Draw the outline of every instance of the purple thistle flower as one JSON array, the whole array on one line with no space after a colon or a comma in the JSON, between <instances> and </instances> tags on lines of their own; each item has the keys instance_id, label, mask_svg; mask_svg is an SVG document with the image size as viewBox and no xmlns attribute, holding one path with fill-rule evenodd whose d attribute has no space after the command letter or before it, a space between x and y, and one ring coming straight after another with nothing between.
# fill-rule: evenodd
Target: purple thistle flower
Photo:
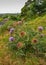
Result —
<instances>
[{"instance_id":1,"label":"purple thistle flower","mask_svg":"<svg viewBox=\"0 0 46 65\"><path fill-rule=\"evenodd\" d=\"M41 27L40 25L38 28L39 31L42 31L43 29L42 25Z\"/></svg>"},{"instance_id":2,"label":"purple thistle flower","mask_svg":"<svg viewBox=\"0 0 46 65\"><path fill-rule=\"evenodd\" d=\"M15 28L11 28L10 31L10 33L13 33L14 29Z\"/></svg>"},{"instance_id":3,"label":"purple thistle flower","mask_svg":"<svg viewBox=\"0 0 46 65\"><path fill-rule=\"evenodd\" d=\"M14 37L10 37L9 40L10 41L14 41Z\"/></svg>"}]
</instances>

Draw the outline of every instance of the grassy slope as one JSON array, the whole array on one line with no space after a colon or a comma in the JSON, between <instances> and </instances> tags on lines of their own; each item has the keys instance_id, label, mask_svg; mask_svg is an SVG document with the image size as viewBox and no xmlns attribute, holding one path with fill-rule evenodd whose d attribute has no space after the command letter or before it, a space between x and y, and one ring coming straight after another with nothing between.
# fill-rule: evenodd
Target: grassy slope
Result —
<instances>
[{"instance_id":1,"label":"grassy slope","mask_svg":"<svg viewBox=\"0 0 46 65\"><path fill-rule=\"evenodd\" d=\"M46 65L45 61L43 59L41 60L41 58L38 58L37 57L31 54L31 58L28 59L26 58L26 63L25 64L20 64L20 63L23 63L21 59L18 58L18 59L12 59L12 57L14 58L14 54L10 53L7 47L6 47L6 45L10 36L9 32L7 31L7 28L10 25L10 23L7 23L4 26L2 26L2 28L0 29L1 31L0 32L2 32L0 36L0 64L3 65L3 64L6 65L11 62L11 64L10 65L15 65L16 64L16 65L39 65L40 63L41 65ZM35 20L23 23L21 26L17 26L15 27L15 31L17 31L18 34L20 31L24 30L25 31L28 32L31 29L34 30L35 32L38 32L37 28L38 26L43 26L44 27L44 29L42 33L44 33L46 35L46 15L36 18ZM44 41L43 41L46 44L46 36L44 37ZM36 37L38 38L38 35L37 35L33 37L34 39ZM14 33L13 36L14 36ZM7 26L5 27L5 26ZM5 31L3 32L3 31ZM11 23L12 24L12 23ZM14 27L14 26L13 26ZM1 29L2 29L2 30Z\"/></svg>"},{"instance_id":2,"label":"grassy slope","mask_svg":"<svg viewBox=\"0 0 46 65\"><path fill-rule=\"evenodd\" d=\"M45 32L44 34L46 34L46 20L46 15L43 16L39 17L38 17L34 20L33 21L29 21L27 24L31 26L29 27L31 27L35 30L38 28L36 27L43 26L44 27L44 31L42 32Z\"/></svg>"}]
</instances>

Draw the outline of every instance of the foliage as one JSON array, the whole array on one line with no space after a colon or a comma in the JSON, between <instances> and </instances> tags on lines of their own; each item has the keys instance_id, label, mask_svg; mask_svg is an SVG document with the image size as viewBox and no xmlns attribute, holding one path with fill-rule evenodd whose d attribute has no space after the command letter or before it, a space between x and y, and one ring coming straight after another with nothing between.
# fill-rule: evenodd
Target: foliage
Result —
<instances>
[{"instance_id":1,"label":"foliage","mask_svg":"<svg viewBox=\"0 0 46 65\"><path fill-rule=\"evenodd\" d=\"M37 0L32 0L34 1L29 0L24 4L26 5L22 8L21 12L21 16L25 18L25 20L29 20L37 17L37 16L41 16L45 11L46 13L46 0L39 0L41 1ZM34 17L34 15L35 15L35 16Z\"/></svg>"},{"instance_id":2,"label":"foliage","mask_svg":"<svg viewBox=\"0 0 46 65\"><path fill-rule=\"evenodd\" d=\"M0 65L46 65L46 61L45 63L46 59L46 14L45 10L46 6L45 7L46 3L46 0L44 0L43 4L42 5L38 5L38 3L36 6L36 1L39 1L37 0L28 0L25 4L25 5L22 9L22 10L21 14L11 15L6 15L8 16L5 15L1 16L0 19L2 18L2 20L6 18L9 18L9 20L5 22L6 23L1 26L0 27ZM41 14L38 13L41 12ZM41 1L43 0L39 0ZM24 17L24 21L23 19ZM31 19L32 17L32 21ZM21 20L23 21L20 21Z\"/></svg>"}]
</instances>

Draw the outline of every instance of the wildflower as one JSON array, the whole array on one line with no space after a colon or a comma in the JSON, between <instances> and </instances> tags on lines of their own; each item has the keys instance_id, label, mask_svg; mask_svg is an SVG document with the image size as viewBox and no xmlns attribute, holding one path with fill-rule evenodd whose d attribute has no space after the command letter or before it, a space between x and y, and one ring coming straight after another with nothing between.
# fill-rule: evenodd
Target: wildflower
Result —
<instances>
[{"instance_id":1,"label":"wildflower","mask_svg":"<svg viewBox=\"0 0 46 65\"><path fill-rule=\"evenodd\" d=\"M22 21L18 21L17 24L20 25L22 24Z\"/></svg>"},{"instance_id":2,"label":"wildflower","mask_svg":"<svg viewBox=\"0 0 46 65\"><path fill-rule=\"evenodd\" d=\"M33 39L32 41L33 43L37 43L39 41L37 39Z\"/></svg>"},{"instance_id":3,"label":"wildflower","mask_svg":"<svg viewBox=\"0 0 46 65\"><path fill-rule=\"evenodd\" d=\"M15 21L13 24L14 27L17 26L17 22Z\"/></svg>"},{"instance_id":4,"label":"wildflower","mask_svg":"<svg viewBox=\"0 0 46 65\"><path fill-rule=\"evenodd\" d=\"M11 28L10 31L10 33L13 33L14 32L14 28Z\"/></svg>"},{"instance_id":5,"label":"wildflower","mask_svg":"<svg viewBox=\"0 0 46 65\"><path fill-rule=\"evenodd\" d=\"M38 30L42 32L43 28L44 27L40 26L39 25Z\"/></svg>"},{"instance_id":6,"label":"wildflower","mask_svg":"<svg viewBox=\"0 0 46 65\"><path fill-rule=\"evenodd\" d=\"M20 36L22 36L26 35L26 32L22 31L20 34Z\"/></svg>"},{"instance_id":7,"label":"wildflower","mask_svg":"<svg viewBox=\"0 0 46 65\"><path fill-rule=\"evenodd\" d=\"M17 48L22 48L24 44L22 42L18 42L17 44Z\"/></svg>"},{"instance_id":8,"label":"wildflower","mask_svg":"<svg viewBox=\"0 0 46 65\"><path fill-rule=\"evenodd\" d=\"M10 37L9 40L10 41L14 41L14 37Z\"/></svg>"}]
</instances>

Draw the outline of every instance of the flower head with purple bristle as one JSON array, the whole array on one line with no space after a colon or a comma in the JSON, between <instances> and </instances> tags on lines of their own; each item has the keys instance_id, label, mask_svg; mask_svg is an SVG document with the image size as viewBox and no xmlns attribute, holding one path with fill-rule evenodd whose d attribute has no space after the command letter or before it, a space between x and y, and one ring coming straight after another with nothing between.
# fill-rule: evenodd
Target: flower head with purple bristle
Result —
<instances>
[{"instance_id":1,"label":"flower head with purple bristle","mask_svg":"<svg viewBox=\"0 0 46 65\"><path fill-rule=\"evenodd\" d=\"M14 28L11 28L10 31L10 33L13 33L14 32Z\"/></svg>"},{"instance_id":2,"label":"flower head with purple bristle","mask_svg":"<svg viewBox=\"0 0 46 65\"><path fill-rule=\"evenodd\" d=\"M10 37L9 40L10 41L14 41L14 37Z\"/></svg>"},{"instance_id":3,"label":"flower head with purple bristle","mask_svg":"<svg viewBox=\"0 0 46 65\"><path fill-rule=\"evenodd\" d=\"M42 31L43 29L42 25L41 27L40 25L38 28L39 31Z\"/></svg>"}]
</instances>

